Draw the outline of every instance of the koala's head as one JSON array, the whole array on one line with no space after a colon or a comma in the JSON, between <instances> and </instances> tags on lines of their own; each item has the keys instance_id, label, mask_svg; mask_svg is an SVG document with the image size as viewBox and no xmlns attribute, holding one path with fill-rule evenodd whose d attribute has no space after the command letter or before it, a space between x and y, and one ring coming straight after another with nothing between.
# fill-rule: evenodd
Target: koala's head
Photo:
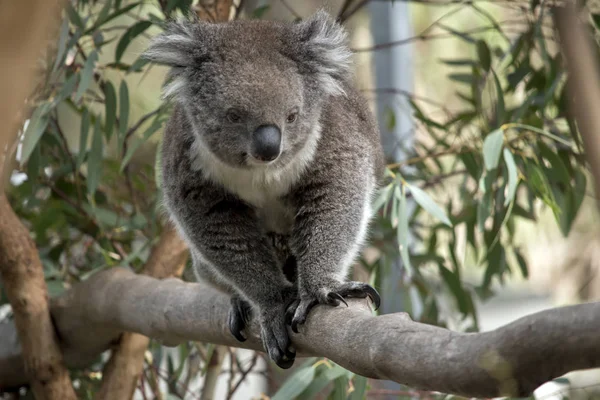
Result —
<instances>
[{"instance_id":1,"label":"koala's head","mask_svg":"<svg viewBox=\"0 0 600 400\"><path fill-rule=\"evenodd\" d=\"M268 21L237 21L221 24L196 21L182 21L170 24L164 33L155 38L144 56L151 61L171 67L169 81L163 94L182 105L193 122L195 133L209 150L222 161L232 166L246 168L258 168L268 165L282 166L289 162L319 130L318 122L323 103L330 96L343 95L345 82L349 76L351 53L346 42L347 32L326 13L321 11L309 19L299 23L287 23Z\"/></svg>"}]
</instances>

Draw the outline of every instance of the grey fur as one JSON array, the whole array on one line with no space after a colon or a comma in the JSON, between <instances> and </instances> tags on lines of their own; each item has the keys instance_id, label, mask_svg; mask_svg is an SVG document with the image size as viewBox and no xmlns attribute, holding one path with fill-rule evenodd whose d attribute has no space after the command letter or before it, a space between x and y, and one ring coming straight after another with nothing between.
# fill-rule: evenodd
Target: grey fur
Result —
<instances>
[{"instance_id":1,"label":"grey fur","mask_svg":"<svg viewBox=\"0 0 600 400\"><path fill-rule=\"evenodd\" d=\"M370 203L383 172L383 155L376 126L365 102L350 82L350 53L343 28L322 11L305 21L297 24L268 21L237 21L225 24L180 21L172 24L155 40L145 55L152 61L172 67L166 93L175 103L174 112L166 128L163 145L163 187L166 209L191 248L194 266L198 276L250 303L260 322L263 342L272 359L285 368L290 367L294 356L284 319L287 308L295 324L302 322L314 303L339 304L328 295L333 292L361 295L360 290L345 283L348 270L360 250L371 214ZM268 164L260 164L249 155L252 133L262 124L277 125L283 136L280 157ZM297 264L297 281L293 283L281 271L289 252ZM295 112L299 115L293 123L287 120Z\"/></svg>"}]
</instances>

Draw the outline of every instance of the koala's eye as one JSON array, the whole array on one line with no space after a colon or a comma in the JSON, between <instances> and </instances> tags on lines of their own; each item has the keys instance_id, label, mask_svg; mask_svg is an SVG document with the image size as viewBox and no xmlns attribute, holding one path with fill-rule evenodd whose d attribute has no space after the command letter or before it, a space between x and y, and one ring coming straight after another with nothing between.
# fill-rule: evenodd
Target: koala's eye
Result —
<instances>
[{"instance_id":1,"label":"koala's eye","mask_svg":"<svg viewBox=\"0 0 600 400\"><path fill-rule=\"evenodd\" d=\"M288 124L289 123L292 123L296 121L297 119L298 114L297 112L293 112L288 115L286 120Z\"/></svg>"},{"instance_id":2,"label":"koala's eye","mask_svg":"<svg viewBox=\"0 0 600 400\"><path fill-rule=\"evenodd\" d=\"M239 123L242 121L242 117L240 112L239 111L234 109L231 109L227 111L227 118L229 122L234 123Z\"/></svg>"}]
</instances>

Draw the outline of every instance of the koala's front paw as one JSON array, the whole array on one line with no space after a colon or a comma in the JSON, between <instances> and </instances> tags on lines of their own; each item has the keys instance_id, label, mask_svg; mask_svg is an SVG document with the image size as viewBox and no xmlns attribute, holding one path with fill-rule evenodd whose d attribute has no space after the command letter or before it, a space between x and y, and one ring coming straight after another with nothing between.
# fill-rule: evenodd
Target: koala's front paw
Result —
<instances>
[{"instance_id":1,"label":"koala's front paw","mask_svg":"<svg viewBox=\"0 0 600 400\"><path fill-rule=\"evenodd\" d=\"M374 288L365 283L351 281L340 284L334 285L330 288L326 287L313 291L306 291L300 295L301 296L286 309L286 320L294 332L298 334L298 325L303 324L312 308L318 304L327 304L335 307L342 303L346 304L345 297L364 298L369 297L374 304L377 310L381 304L380 296Z\"/></svg>"},{"instance_id":2,"label":"koala's front paw","mask_svg":"<svg viewBox=\"0 0 600 400\"><path fill-rule=\"evenodd\" d=\"M270 357L280 368L287 369L291 367L294 363L296 354L290 339L285 321L285 307L273 307L266 310L261 310L260 320L261 334L261 338L264 347L267 351Z\"/></svg>"}]
</instances>

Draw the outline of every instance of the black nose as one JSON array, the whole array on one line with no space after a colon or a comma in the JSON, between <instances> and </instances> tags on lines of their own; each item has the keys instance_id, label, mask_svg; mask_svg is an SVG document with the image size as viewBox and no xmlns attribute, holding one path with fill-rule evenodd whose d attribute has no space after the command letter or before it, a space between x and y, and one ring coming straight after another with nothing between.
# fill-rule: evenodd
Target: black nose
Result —
<instances>
[{"instance_id":1,"label":"black nose","mask_svg":"<svg viewBox=\"0 0 600 400\"><path fill-rule=\"evenodd\" d=\"M254 132L252 136L252 155L256 158L263 161L272 161L279 157L281 141L281 133L278 127L274 125L260 125Z\"/></svg>"}]
</instances>

